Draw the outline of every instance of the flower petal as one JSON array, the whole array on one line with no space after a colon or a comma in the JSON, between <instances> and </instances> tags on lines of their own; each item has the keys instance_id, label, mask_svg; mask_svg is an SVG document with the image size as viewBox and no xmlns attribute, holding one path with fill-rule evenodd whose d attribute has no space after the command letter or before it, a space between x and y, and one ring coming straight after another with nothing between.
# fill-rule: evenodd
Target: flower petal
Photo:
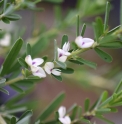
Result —
<instances>
[{"instance_id":1,"label":"flower petal","mask_svg":"<svg viewBox=\"0 0 122 124\"><path fill-rule=\"evenodd\" d=\"M69 116L65 116L64 118L59 118L59 121L63 124L71 124L71 120Z\"/></svg>"},{"instance_id":2,"label":"flower petal","mask_svg":"<svg viewBox=\"0 0 122 124\"><path fill-rule=\"evenodd\" d=\"M27 55L25 58L25 62L30 66L32 65L32 60L31 55Z\"/></svg>"},{"instance_id":3,"label":"flower petal","mask_svg":"<svg viewBox=\"0 0 122 124\"><path fill-rule=\"evenodd\" d=\"M45 71L49 74L51 74L52 70L54 67L54 63L52 62L47 62L44 67Z\"/></svg>"},{"instance_id":4,"label":"flower petal","mask_svg":"<svg viewBox=\"0 0 122 124\"><path fill-rule=\"evenodd\" d=\"M77 38L76 36L75 42L77 45L77 46L81 48L82 47L83 37L82 36L78 36Z\"/></svg>"},{"instance_id":5,"label":"flower petal","mask_svg":"<svg viewBox=\"0 0 122 124\"><path fill-rule=\"evenodd\" d=\"M64 118L66 122L66 124L71 124L71 120L69 116L65 116Z\"/></svg>"},{"instance_id":6,"label":"flower petal","mask_svg":"<svg viewBox=\"0 0 122 124\"><path fill-rule=\"evenodd\" d=\"M59 118L63 118L65 116L66 112L66 108L63 106L62 106L58 109L59 117Z\"/></svg>"},{"instance_id":7,"label":"flower petal","mask_svg":"<svg viewBox=\"0 0 122 124\"><path fill-rule=\"evenodd\" d=\"M82 48L88 48L92 46L94 42L94 40L89 38L83 38Z\"/></svg>"},{"instance_id":8,"label":"flower petal","mask_svg":"<svg viewBox=\"0 0 122 124\"><path fill-rule=\"evenodd\" d=\"M65 53L66 52L59 48L57 49L58 51L58 57L60 57L64 55Z\"/></svg>"},{"instance_id":9,"label":"flower petal","mask_svg":"<svg viewBox=\"0 0 122 124\"><path fill-rule=\"evenodd\" d=\"M44 60L40 58L36 58L32 60L32 65L37 67L37 66L42 64L44 61Z\"/></svg>"},{"instance_id":10,"label":"flower petal","mask_svg":"<svg viewBox=\"0 0 122 124\"><path fill-rule=\"evenodd\" d=\"M65 44L64 44L62 49L64 50L62 51L68 52L70 48L70 43L69 42L65 42Z\"/></svg>"},{"instance_id":11,"label":"flower petal","mask_svg":"<svg viewBox=\"0 0 122 124\"><path fill-rule=\"evenodd\" d=\"M37 76L41 78L43 78L46 77L46 75L43 69L41 67L36 67L36 69L35 69L36 71L32 71L32 72L34 76ZM37 69L37 70L36 70Z\"/></svg>"},{"instance_id":12,"label":"flower petal","mask_svg":"<svg viewBox=\"0 0 122 124\"><path fill-rule=\"evenodd\" d=\"M57 76L60 76L61 74L61 70L59 69L53 69L52 71L52 75L53 74Z\"/></svg>"},{"instance_id":13,"label":"flower petal","mask_svg":"<svg viewBox=\"0 0 122 124\"><path fill-rule=\"evenodd\" d=\"M58 61L65 62L67 58L67 56L62 56L58 58Z\"/></svg>"}]
</instances>

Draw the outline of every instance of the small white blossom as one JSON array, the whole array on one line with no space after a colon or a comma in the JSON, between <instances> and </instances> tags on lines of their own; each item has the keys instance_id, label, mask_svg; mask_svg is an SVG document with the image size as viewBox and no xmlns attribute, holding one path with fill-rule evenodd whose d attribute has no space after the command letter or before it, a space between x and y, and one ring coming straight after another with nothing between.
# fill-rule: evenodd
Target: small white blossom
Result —
<instances>
[{"instance_id":1,"label":"small white blossom","mask_svg":"<svg viewBox=\"0 0 122 124\"><path fill-rule=\"evenodd\" d=\"M41 77L39 78L43 78L47 76L46 75L44 71L41 67L38 66L40 65L45 61L43 59L39 58L32 59L31 56L32 55L28 55L27 57L26 55L25 61L30 67L33 75L36 76Z\"/></svg>"},{"instance_id":2,"label":"small white blossom","mask_svg":"<svg viewBox=\"0 0 122 124\"><path fill-rule=\"evenodd\" d=\"M58 48L58 60L62 62L65 62L67 58L67 57L72 53L68 52L70 48L70 43L68 42L66 43L65 41L65 43L62 48L63 49Z\"/></svg>"},{"instance_id":3,"label":"small white blossom","mask_svg":"<svg viewBox=\"0 0 122 124\"><path fill-rule=\"evenodd\" d=\"M42 78L46 77L46 75L44 71L41 67L37 67L31 66L31 70L33 75L35 76L39 76L38 77Z\"/></svg>"},{"instance_id":4,"label":"small white blossom","mask_svg":"<svg viewBox=\"0 0 122 124\"><path fill-rule=\"evenodd\" d=\"M5 34L3 38L1 39L0 40L0 46L7 47L10 45L11 37L11 35L9 34Z\"/></svg>"},{"instance_id":5,"label":"small white blossom","mask_svg":"<svg viewBox=\"0 0 122 124\"><path fill-rule=\"evenodd\" d=\"M32 66L36 67L40 65L44 62L44 60L40 58L36 58L32 60L31 55L27 55L29 56L26 56L25 61L30 67Z\"/></svg>"},{"instance_id":6,"label":"small white blossom","mask_svg":"<svg viewBox=\"0 0 122 124\"><path fill-rule=\"evenodd\" d=\"M60 76L61 74L61 70L59 69L54 69L54 63L52 62L46 62L45 66L44 67L45 71L49 74L51 74L51 73L57 76Z\"/></svg>"},{"instance_id":7,"label":"small white blossom","mask_svg":"<svg viewBox=\"0 0 122 124\"><path fill-rule=\"evenodd\" d=\"M75 42L79 48L88 48L92 46L94 42L95 41L89 38L83 38L82 36L78 36L75 40Z\"/></svg>"},{"instance_id":8,"label":"small white blossom","mask_svg":"<svg viewBox=\"0 0 122 124\"><path fill-rule=\"evenodd\" d=\"M62 106L58 109L59 117L59 121L63 124L71 124L71 120L69 116L66 115L66 108L63 106Z\"/></svg>"}]
</instances>

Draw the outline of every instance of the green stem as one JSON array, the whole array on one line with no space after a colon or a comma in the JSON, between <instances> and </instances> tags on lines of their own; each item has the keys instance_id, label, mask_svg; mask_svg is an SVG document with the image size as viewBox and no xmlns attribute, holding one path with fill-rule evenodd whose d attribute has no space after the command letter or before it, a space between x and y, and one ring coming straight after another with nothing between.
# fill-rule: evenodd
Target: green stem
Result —
<instances>
[{"instance_id":1,"label":"green stem","mask_svg":"<svg viewBox=\"0 0 122 124\"><path fill-rule=\"evenodd\" d=\"M23 76L22 76L15 78L6 82L6 85L9 85L14 83L23 79Z\"/></svg>"}]
</instances>

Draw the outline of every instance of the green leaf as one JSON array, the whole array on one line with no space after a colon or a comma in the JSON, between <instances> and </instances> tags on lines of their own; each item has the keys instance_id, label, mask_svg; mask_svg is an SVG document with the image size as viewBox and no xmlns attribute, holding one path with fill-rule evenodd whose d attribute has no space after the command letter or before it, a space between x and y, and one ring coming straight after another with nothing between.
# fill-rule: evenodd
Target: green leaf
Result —
<instances>
[{"instance_id":1,"label":"green leaf","mask_svg":"<svg viewBox=\"0 0 122 124\"><path fill-rule=\"evenodd\" d=\"M19 93L24 93L24 90L19 87L15 84L11 84L10 87Z\"/></svg>"},{"instance_id":2,"label":"green leaf","mask_svg":"<svg viewBox=\"0 0 122 124\"><path fill-rule=\"evenodd\" d=\"M62 81L63 80L61 76L57 76L52 74L51 75L59 81Z\"/></svg>"},{"instance_id":3,"label":"green leaf","mask_svg":"<svg viewBox=\"0 0 122 124\"><path fill-rule=\"evenodd\" d=\"M26 55L31 55L31 45L28 43L27 42L26 49Z\"/></svg>"},{"instance_id":4,"label":"green leaf","mask_svg":"<svg viewBox=\"0 0 122 124\"><path fill-rule=\"evenodd\" d=\"M4 4L3 8L3 12L5 12L7 5L8 0L4 0L4 2L3 6Z\"/></svg>"},{"instance_id":5,"label":"green leaf","mask_svg":"<svg viewBox=\"0 0 122 124\"><path fill-rule=\"evenodd\" d=\"M118 26L110 30L107 34L109 35L113 33L121 27L121 25Z\"/></svg>"},{"instance_id":6,"label":"green leaf","mask_svg":"<svg viewBox=\"0 0 122 124\"><path fill-rule=\"evenodd\" d=\"M78 115L77 113L79 119L82 115L82 107L80 106L78 106L78 113L77 111Z\"/></svg>"},{"instance_id":7,"label":"green leaf","mask_svg":"<svg viewBox=\"0 0 122 124\"><path fill-rule=\"evenodd\" d=\"M13 117L11 119L11 124L16 124L16 119L17 118Z\"/></svg>"},{"instance_id":8,"label":"green leaf","mask_svg":"<svg viewBox=\"0 0 122 124\"><path fill-rule=\"evenodd\" d=\"M7 17L3 17L2 20L4 23L9 24L10 22L10 21Z\"/></svg>"},{"instance_id":9,"label":"green leaf","mask_svg":"<svg viewBox=\"0 0 122 124\"><path fill-rule=\"evenodd\" d=\"M78 109L78 106L75 106L72 111L72 113L70 117L71 117L71 120L74 120L76 117Z\"/></svg>"},{"instance_id":10,"label":"green leaf","mask_svg":"<svg viewBox=\"0 0 122 124\"><path fill-rule=\"evenodd\" d=\"M60 104L63 100L65 96L65 95L66 94L62 93L58 95L52 102L40 115L37 120L43 121L44 120L51 114L52 114L52 113Z\"/></svg>"},{"instance_id":11,"label":"green leaf","mask_svg":"<svg viewBox=\"0 0 122 124\"><path fill-rule=\"evenodd\" d=\"M83 65L83 63L79 61L71 59L69 61L76 64Z\"/></svg>"},{"instance_id":12,"label":"green leaf","mask_svg":"<svg viewBox=\"0 0 122 124\"><path fill-rule=\"evenodd\" d=\"M84 103L84 108L86 113L89 109L90 103L90 102L89 98L88 100L87 98Z\"/></svg>"},{"instance_id":13,"label":"green leaf","mask_svg":"<svg viewBox=\"0 0 122 124\"><path fill-rule=\"evenodd\" d=\"M70 74L74 73L74 70L71 68L61 69L63 68L57 68L60 69L62 73Z\"/></svg>"},{"instance_id":14,"label":"green leaf","mask_svg":"<svg viewBox=\"0 0 122 124\"><path fill-rule=\"evenodd\" d=\"M81 36L85 36L84 35L86 28L86 24L84 23L81 30Z\"/></svg>"},{"instance_id":15,"label":"green leaf","mask_svg":"<svg viewBox=\"0 0 122 124\"><path fill-rule=\"evenodd\" d=\"M46 2L57 3L61 3L65 0L45 0Z\"/></svg>"},{"instance_id":16,"label":"green leaf","mask_svg":"<svg viewBox=\"0 0 122 124\"><path fill-rule=\"evenodd\" d=\"M27 111L23 114L22 115L19 119L16 124L24 124L33 114L34 113L30 110Z\"/></svg>"},{"instance_id":17,"label":"green leaf","mask_svg":"<svg viewBox=\"0 0 122 124\"><path fill-rule=\"evenodd\" d=\"M113 107L115 107L122 106L122 102L117 102L110 105Z\"/></svg>"},{"instance_id":18,"label":"green leaf","mask_svg":"<svg viewBox=\"0 0 122 124\"><path fill-rule=\"evenodd\" d=\"M72 105L67 111L67 113L69 113L78 105L76 103Z\"/></svg>"},{"instance_id":19,"label":"green leaf","mask_svg":"<svg viewBox=\"0 0 122 124\"><path fill-rule=\"evenodd\" d=\"M100 104L99 107L100 108L107 104L113 100L113 96L110 97Z\"/></svg>"},{"instance_id":20,"label":"green leaf","mask_svg":"<svg viewBox=\"0 0 122 124\"><path fill-rule=\"evenodd\" d=\"M109 54L105 52L98 48L94 48L94 49L99 56L105 61L110 63L110 61L111 63L113 59L112 58Z\"/></svg>"},{"instance_id":21,"label":"green leaf","mask_svg":"<svg viewBox=\"0 0 122 124\"><path fill-rule=\"evenodd\" d=\"M23 43L23 41L20 37L14 44L10 51L9 52L3 64L3 68L1 74L2 75L7 74L7 73L11 67L13 63L16 59L18 54L19 53Z\"/></svg>"},{"instance_id":22,"label":"green leaf","mask_svg":"<svg viewBox=\"0 0 122 124\"><path fill-rule=\"evenodd\" d=\"M68 37L65 33L65 35L63 35L62 40L61 48L62 48L64 44L68 42Z\"/></svg>"},{"instance_id":23,"label":"green leaf","mask_svg":"<svg viewBox=\"0 0 122 124\"><path fill-rule=\"evenodd\" d=\"M18 57L18 61L20 65L26 68L28 68L28 66L24 59L20 57L19 59Z\"/></svg>"},{"instance_id":24,"label":"green leaf","mask_svg":"<svg viewBox=\"0 0 122 124\"><path fill-rule=\"evenodd\" d=\"M108 93L109 92L105 91L102 93L102 97L101 101L104 102L108 97Z\"/></svg>"},{"instance_id":25,"label":"green leaf","mask_svg":"<svg viewBox=\"0 0 122 124\"><path fill-rule=\"evenodd\" d=\"M88 120L83 118L79 119L83 122L88 123L86 124L90 124L92 123Z\"/></svg>"},{"instance_id":26,"label":"green leaf","mask_svg":"<svg viewBox=\"0 0 122 124\"><path fill-rule=\"evenodd\" d=\"M122 85L122 79L116 87L114 91L114 93L118 93Z\"/></svg>"},{"instance_id":27,"label":"green leaf","mask_svg":"<svg viewBox=\"0 0 122 124\"><path fill-rule=\"evenodd\" d=\"M3 6L3 0L1 0L0 3L0 7Z\"/></svg>"},{"instance_id":28,"label":"green leaf","mask_svg":"<svg viewBox=\"0 0 122 124\"><path fill-rule=\"evenodd\" d=\"M104 27L103 22L101 17L97 17L96 19L97 29L99 38L103 33L103 27L104 29L103 25Z\"/></svg>"},{"instance_id":29,"label":"green leaf","mask_svg":"<svg viewBox=\"0 0 122 124\"><path fill-rule=\"evenodd\" d=\"M98 42L99 42L99 37L97 25L96 23L93 23L93 27L95 36L95 41Z\"/></svg>"},{"instance_id":30,"label":"green leaf","mask_svg":"<svg viewBox=\"0 0 122 124\"><path fill-rule=\"evenodd\" d=\"M67 65L64 63L59 61L55 61L58 66L64 69L66 69Z\"/></svg>"},{"instance_id":31,"label":"green leaf","mask_svg":"<svg viewBox=\"0 0 122 124\"><path fill-rule=\"evenodd\" d=\"M111 109L107 108L100 108L102 109L98 109L97 108L96 113L101 114L110 113L111 111Z\"/></svg>"},{"instance_id":32,"label":"green leaf","mask_svg":"<svg viewBox=\"0 0 122 124\"><path fill-rule=\"evenodd\" d=\"M108 26L109 15L110 9L110 4L107 0L106 7L106 9L104 22L104 30L105 32Z\"/></svg>"},{"instance_id":33,"label":"green leaf","mask_svg":"<svg viewBox=\"0 0 122 124\"><path fill-rule=\"evenodd\" d=\"M113 49L117 49L122 48L122 42L120 41L116 41L114 42L106 43L100 44L99 48L100 47L101 47Z\"/></svg>"},{"instance_id":34,"label":"green leaf","mask_svg":"<svg viewBox=\"0 0 122 124\"><path fill-rule=\"evenodd\" d=\"M47 56L43 56L42 58L45 62L48 58Z\"/></svg>"},{"instance_id":35,"label":"green leaf","mask_svg":"<svg viewBox=\"0 0 122 124\"><path fill-rule=\"evenodd\" d=\"M8 95L9 95L9 93L6 89L2 88L0 88L0 91Z\"/></svg>"},{"instance_id":36,"label":"green leaf","mask_svg":"<svg viewBox=\"0 0 122 124\"><path fill-rule=\"evenodd\" d=\"M17 14L12 14L5 16L7 18L11 21L15 21L21 19L21 16Z\"/></svg>"},{"instance_id":37,"label":"green leaf","mask_svg":"<svg viewBox=\"0 0 122 124\"><path fill-rule=\"evenodd\" d=\"M79 15L77 15L77 29L76 36L79 36Z\"/></svg>"},{"instance_id":38,"label":"green leaf","mask_svg":"<svg viewBox=\"0 0 122 124\"><path fill-rule=\"evenodd\" d=\"M92 68L96 69L96 65L97 67L96 63L91 62L87 60L81 58L77 58L77 62L78 61Z\"/></svg>"},{"instance_id":39,"label":"green leaf","mask_svg":"<svg viewBox=\"0 0 122 124\"><path fill-rule=\"evenodd\" d=\"M103 117L105 116L100 115L96 115L96 117L102 120L108 124L114 124L114 122L112 122L109 120L105 118Z\"/></svg>"}]
</instances>

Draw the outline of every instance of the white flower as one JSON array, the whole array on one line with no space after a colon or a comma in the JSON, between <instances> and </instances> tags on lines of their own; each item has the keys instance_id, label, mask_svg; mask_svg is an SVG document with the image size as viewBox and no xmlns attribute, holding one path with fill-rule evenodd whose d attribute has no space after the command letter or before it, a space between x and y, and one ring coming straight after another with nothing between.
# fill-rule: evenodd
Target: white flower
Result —
<instances>
[{"instance_id":1,"label":"white flower","mask_svg":"<svg viewBox=\"0 0 122 124\"><path fill-rule=\"evenodd\" d=\"M66 114L66 108L63 106L62 106L58 109L59 117L59 121L63 124L71 124L71 120L69 116L65 116Z\"/></svg>"},{"instance_id":2,"label":"white flower","mask_svg":"<svg viewBox=\"0 0 122 124\"><path fill-rule=\"evenodd\" d=\"M68 52L70 48L70 43L68 42L66 43L65 41L65 44L64 44L62 49L58 48L58 60L62 62L65 62L67 58L67 57L72 53Z\"/></svg>"},{"instance_id":3,"label":"white flower","mask_svg":"<svg viewBox=\"0 0 122 124\"><path fill-rule=\"evenodd\" d=\"M75 40L75 44L76 43L78 47L83 48L88 48L92 46L94 42L95 41L89 38L83 38L82 36L78 36Z\"/></svg>"},{"instance_id":4,"label":"white flower","mask_svg":"<svg viewBox=\"0 0 122 124\"><path fill-rule=\"evenodd\" d=\"M39 76L38 77L42 78L46 77L46 75L44 71L41 67L37 67L31 66L31 70L33 75L35 76Z\"/></svg>"},{"instance_id":5,"label":"white flower","mask_svg":"<svg viewBox=\"0 0 122 124\"><path fill-rule=\"evenodd\" d=\"M52 62L46 62L45 66L44 67L45 71L49 74L51 74L51 73L57 76L60 76L61 74L61 70L59 69L54 69L54 63Z\"/></svg>"},{"instance_id":6,"label":"white flower","mask_svg":"<svg viewBox=\"0 0 122 124\"><path fill-rule=\"evenodd\" d=\"M32 60L31 55L27 55L29 56L26 56L25 61L30 67L32 66L36 67L40 65L44 62L44 60L40 58L36 58Z\"/></svg>"},{"instance_id":7,"label":"white flower","mask_svg":"<svg viewBox=\"0 0 122 124\"><path fill-rule=\"evenodd\" d=\"M32 60L31 56L29 54L27 57L26 55L25 61L30 67L33 75L36 76L41 77L39 78L43 78L47 76L46 75L43 69L40 67L38 66L41 65L44 61L44 60L40 58L36 58Z\"/></svg>"},{"instance_id":8,"label":"white flower","mask_svg":"<svg viewBox=\"0 0 122 124\"><path fill-rule=\"evenodd\" d=\"M6 47L10 45L11 37L11 35L9 34L5 34L3 38L1 39L0 40L0 46Z\"/></svg>"}]
</instances>

